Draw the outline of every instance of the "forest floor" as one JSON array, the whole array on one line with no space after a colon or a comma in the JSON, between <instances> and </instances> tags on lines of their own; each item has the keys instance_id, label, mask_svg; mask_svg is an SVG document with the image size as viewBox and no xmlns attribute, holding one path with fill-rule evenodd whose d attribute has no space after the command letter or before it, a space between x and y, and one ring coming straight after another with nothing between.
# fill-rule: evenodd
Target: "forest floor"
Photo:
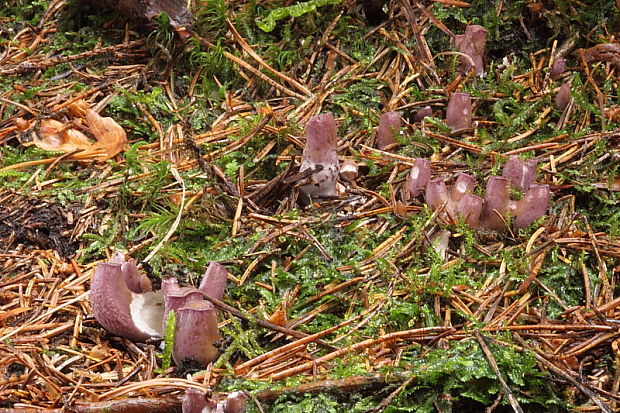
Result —
<instances>
[{"instance_id":1,"label":"forest floor","mask_svg":"<svg viewBox=\"0 0 620 413\"><path fill-rule=\"evenodd\" d=\"M617 204L620 187L619 11L614 2L481 1L388 1L382 13L364 14L361 0L189 1L197 21L190 31L172 27L165 15L154 18L151 26L132 22L112 11L69 0L7 0L0 10L0 412L178 412L186 389L210 390L216 399L237 389L249 393L248 412L564 412L612 412L620 409L620 209ZM221 356L209 366L171 365L161 340L138 343L108 333L94 318L88 298L96 263L107 260L118 250L134 258L154 283L168 275L195 286L211 260L226 266L229 279L224 301L236 311L220 311ZM427 207L422 197L410 199L404 182L416 158L429 158L433 177L445 177L449 187L461 171L474 176L480 197L488 176L499 173L510 155L537 161L537 183L550 185L551 199L547 214L526 228L496 232L473 228ZM304 125L312 116L332 111L338 124L338 157L356 162L360 175L351 182L340 181L339 194L304 206L298 200L299 164L305 141ZM128 143L115 152L113 143L101 143L96 151L75 144L50 152L40 143L47 127L93 134L92 126L80 119L76 103L112 119L126 131ZM459 73L454 38L469 24L480 24L488 30L486 73ZM455 91L468 92L473 100L473 126L453 133L444 121L448 97ZM379 151L375 134L381 112L400 111L404 124L395 144ZM449 234L447 250L432 247L436 234ZM552 64L565 57L566 71L551 79ZM415 122L414 114L428 104L434 116ZM558 107L556 96L564 83L571 93Z\"/></svg>"}]
</instances>

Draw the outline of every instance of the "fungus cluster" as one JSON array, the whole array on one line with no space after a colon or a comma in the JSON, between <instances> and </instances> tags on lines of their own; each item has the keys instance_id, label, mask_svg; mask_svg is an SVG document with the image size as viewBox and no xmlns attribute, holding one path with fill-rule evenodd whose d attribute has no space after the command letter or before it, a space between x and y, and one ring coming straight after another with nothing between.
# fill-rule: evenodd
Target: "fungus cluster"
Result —
<instances>
[{"instance_id":1,"label":"fungus cluster","mask_svg":"<svg viewBox=\"0 0 620 413\"><path fill-rule=\"evenodd\" d=\"M140 341L163 336L168 313L174 310L176 314L175 335L172 357L178 365L185 359L193 359L205 365L215 360L218 356L218 351L214 345L219 339L216 310L211 302L204 299L205 295L219 300L223 297L227 276L226 268L216 262L211 262L206 270L199 288L181 287L175 278L162 279L162 289L154 292L147 277L140 273L133 259L127 261L123 254L116 254L109 262L99 263L96 267L91 284L90 301L94 316L101 325L111 333L135 341Z\"/></svg>"},{"instance_id":2,"label":"fungus cluster","mask_svg":"<svg viewBox=\"0 0 620 413\"><path fill-rule=\"evenodd\" d=\"M411 197L416 197L424 192L425 201L431 209L454 221L461 219L473 228L481 227L500 232L507 230L507 223L512 220L516 229L526 227L546 213L550 197L549 185L534 184L536 168L536 162L531 160L523 161L513 154L504 167L502 176L492 176L488 178L483 199L473 193L477 181L471 176L464 173L459 174L452 188L449 191L443 177L430 179L430 164L428 160L420 158L416 160L407 178L407 189ZM523 196L517 200L510 198L513 190L522 192Z\"/></svg>"}]
</instances>

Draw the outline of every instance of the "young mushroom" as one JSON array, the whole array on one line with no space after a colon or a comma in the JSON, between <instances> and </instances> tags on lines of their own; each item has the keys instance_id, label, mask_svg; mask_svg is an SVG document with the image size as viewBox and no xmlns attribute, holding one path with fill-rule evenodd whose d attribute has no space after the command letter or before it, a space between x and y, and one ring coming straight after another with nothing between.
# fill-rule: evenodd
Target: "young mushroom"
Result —
<instances>
[{"instance_id":1,"label":"young mushroom","mask_svg":"<svg viewBox=\"0 0 620 413\"><path fill-rule=\"evenodd\" d=\"M427 159L421 158L416 158L413 166L409 174L407 175L406 184L410 197L414 198L420 195L426 187L430 179L431 172L430 169L430 163Z\"/></svg>"},{"instance_id":2,"label":"young mushroom","mask_svg":"<svg viewBox=\"0 0 620 413\"><path fill-rule=\"evenodd\" d=\"M352 160L348 159L343 162L340 166L339 175L342 180L346 182L352 182L358 177L359 173L359 168L356 162Z\"/></svg>"},{"instance_id":3,"label":"young mushroom","mask_svg":"<svg viewBox=\"0 0 620 413\"><path fill-rule=\"evenodd\" d=\"M377 145L380 150L384 149L388 146L396 142L395 137L400 133L401 127L401 118L399 112L392 111L381 114L379 120L379 124L377 130Z\"/></svg>"},{"instance_id":4,"label":"young mushroom","mask_svg":"<svg viewBox=\"0 0 620 413\"><path fill-rule=\"evenodd\" d=\"M455 92L450 97L446 111L446 124L450 127L452 131L471 128L472 126L472 104L470 95L462 92Z\"/></svg>"},{"instance_id":5,"label":"young mushroom","mask_svg":"<svg viewBox=\"0 0 620 413\"><path fill-rule=\"evenodd\" d=\"M483 208L481 213L480 220L482 225L487 228L499 232L504 232L506 229L506 220L510 206L510 196L509 179L504 177L494 176L489 176L485 191Z\"/></svg>"},{"instance_id":6,"label":"young mushroom","mask_svg":"<svg viewBox=\"0 0 620 413\"><path fill-rule=\"evenodd\" d=\"M313 116L306 124L306 130L307 140L302 155L302 159L300 169L301 174L309 170L312 172L308 178L299 183L299 189L302 195L307 198L337 196L337 181L339 170L339 164L336 152L337 138L337 128L335 119L331 113L324 114Z\"/></svg>"},{"instance_id":7,"label":"young mushroom","mask_svg":"<svg viewBox=\"0 0 620 413\"><path fill-rule=\"evenodd\" d=\"M514 222L514 226L518 229L527 227L537 219L543 216L547 211L550 198L550 190L548 185L544 185L532 184L522 199L516 202L514 210L516 216Z\"/></svg>"},{"instance_id":8,"label":"young mushroom","mask_svg":"<svg viewBox=\"0 0 620 413\"><path fill-rule=\"evenodd\" d=\"M517 155L511 155L508 160L503 169L502 174L503 177L510 179L512 186L521 191L526 191L534 181L535 177L537 161L533 160L522 161Z\"/></svg>"},{"instance_id":9,"label":"young mushroom","mask_svg":"<svg viewBox=\"0 0 620 413\"><path fill-rule=\"evenodd\" d=\"M487 35L487 31L484 27L477 25L467 25L464 34L455 36L455 43L458 51L466 56L459 56L459 66L457 70L459 74L464 75L469 71L473 63L474 72L478 77L483 77L485 72L485 56Z\"/></svg>"},{"instance_id":10,"label":"young mushroom","mask_svg":"<svg viewBox=\"0 0 620 413\"><path fill-rule=\"evenodd\" d=\"M216 360L219 355L219 351L214 344L219 340L218 321L216 309L211 303L205 300L189 301L182 307L177 310L175 329L175 337L173 347L172 356L176 364L180 366L184 359L191 359L197 361L205 366Z\"/></svg>"}]
</instances>

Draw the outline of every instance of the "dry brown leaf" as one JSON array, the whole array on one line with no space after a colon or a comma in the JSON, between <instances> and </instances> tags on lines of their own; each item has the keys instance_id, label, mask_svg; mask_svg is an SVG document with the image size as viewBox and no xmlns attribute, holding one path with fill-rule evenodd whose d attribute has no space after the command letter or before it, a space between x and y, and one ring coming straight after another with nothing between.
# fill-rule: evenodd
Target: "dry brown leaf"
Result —
<instances>
[{"instance_id":1,"label":"dry brown leaf","mask_svg":"<svg viewBox=\"0 0 620 413\"><path fill-rule=\"evenodd\" d=\"M110 117L102 117L88 106L85 101L78 101L68 106L70 113L78 119L82 118L85 120L86 128L96 140L94 142L82 132L73 127L71 123L65 123L52 119L42 120L38 132L34 134L33 144L42 149L50 151L72 152L79 151L71 156L72 159L87 160L93 159L104 161L113 157L125 149L127 142L126 134L123 128Z\"/></svg>"}]
</instances>

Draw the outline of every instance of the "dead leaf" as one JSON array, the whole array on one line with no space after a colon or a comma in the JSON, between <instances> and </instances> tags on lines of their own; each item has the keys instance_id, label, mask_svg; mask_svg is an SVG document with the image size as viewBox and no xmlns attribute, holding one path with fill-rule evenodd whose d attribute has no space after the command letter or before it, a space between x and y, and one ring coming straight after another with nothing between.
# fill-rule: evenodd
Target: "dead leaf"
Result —
<instances>
[{"instance_id":1,"label":"dead leaf","mask_svg":"<svg viewBox=\"0 0 620 413\"><path fill-rule=\"evenodd\" d=\"M88 106L85 101L77 101L69 106L69 112L77 119L73 122L63 123L54 119L46 119L41 122L38 133L34 133L32 144L42 149L50 151L70 152L79 151L71 156L72 159L87 160L95 159L100 161L104 161L113 157L125 149L127 142L126 134L123 128L110 117L102 117ZM86 129L95 138L94 142L84 133L76 128L76 124L84 118Z\"/></svg>"}]
</instances>

